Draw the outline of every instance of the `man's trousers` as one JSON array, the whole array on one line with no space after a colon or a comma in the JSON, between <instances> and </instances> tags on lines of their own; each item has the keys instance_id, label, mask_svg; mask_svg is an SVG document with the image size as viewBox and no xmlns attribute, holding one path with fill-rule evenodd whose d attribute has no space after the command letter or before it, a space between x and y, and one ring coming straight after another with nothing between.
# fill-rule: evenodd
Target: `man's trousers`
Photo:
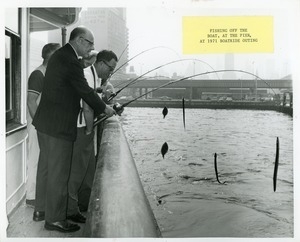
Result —
<instances>
[{"instance_id":1,"label":"man's trousers","mask_svg":"<svg viewBox=\"0 0 300 242\"><path fill-rule=\"evenodd\" d=\"M68 184L68 192L69 194L67 215L73 215L79 212L78 199L78 194L81 188L86 190L87 189L90 191L92 187L95 169L94 139L94 132L88 135L84 134L85 127L77 128L77 136L76 140L74 144L71 169L70 178ZM89 193L86 193L87 196L86 199L89 200ZM85 203L89 203L86 200Z\"/></svg>"},{"instance_id":2,"label":"man's trousers","mask_svg":"<svg viewBox=\"0 0 300 242\"><path fill-rule=\"evenodd\" d=\"M68 183L71 165L73 142L53 137L37 131L40 152L37 172L36 193L35 211L45 211L45 220L50 223L67 219L66 218L67 212L68 188Z\"/></svg>"}]
</instances>

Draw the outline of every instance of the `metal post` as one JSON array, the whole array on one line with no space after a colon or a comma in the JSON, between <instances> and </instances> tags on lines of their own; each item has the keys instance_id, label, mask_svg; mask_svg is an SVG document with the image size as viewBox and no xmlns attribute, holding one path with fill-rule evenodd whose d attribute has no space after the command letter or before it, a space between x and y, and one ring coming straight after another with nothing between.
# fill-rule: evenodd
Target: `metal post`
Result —
<instances>
[{"instance_id":1,"label":"metal post","mask_svg":"<svg viewBox=\"0 0 300 242\"><path fill-rule=\"evenodd\" d=\"M256 79L255 82L256 80L255 85L256 83L255 90L255 101L257 101L257 77Z\"/></svg>"},{"instance_id":2,"label":"metal post","mask_svg":"<svg viewBox=\"0 0 300 242\"><path fill-rule=\"evenodd\" d=\"M66 43L66 27L62 27L61 29L62 41L62 45L63 47Z\"/></svg>"},{"instance_id":3,"label":"metal post","mask_svg":"<svg viewBox=\"0 0 300 242\"><path fill-rule=\"evenodd\" d=\"M241 98L239 99L243 100L242 91L242 79L240 80L241 82Z\"/></svg>"}]
</instances>

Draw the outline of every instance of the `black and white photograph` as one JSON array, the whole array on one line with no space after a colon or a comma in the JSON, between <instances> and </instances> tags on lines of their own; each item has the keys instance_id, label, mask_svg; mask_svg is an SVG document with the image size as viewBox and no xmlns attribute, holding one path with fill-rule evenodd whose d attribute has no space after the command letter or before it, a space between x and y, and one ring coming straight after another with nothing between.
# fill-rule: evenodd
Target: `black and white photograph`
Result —
<instances>
[{"instance_id":1,"label":"black and white photograph","mask_svg":"<svg viewBox=\"0 0 300 242\"><path fill-rule=\"evenodd\" d=\"M300 0L294 0L168 0L80 1L55 1L1 2L1 27L5 33L1 38L2 55L6 62L1 65L2 82L1 87L1 108L6 108L1 123L0 241L58 241L62 240L97 241L276 241L290 242L300 241L299 226L299 154L299 121L300 43Z\"/></svg>"}]
</instances>

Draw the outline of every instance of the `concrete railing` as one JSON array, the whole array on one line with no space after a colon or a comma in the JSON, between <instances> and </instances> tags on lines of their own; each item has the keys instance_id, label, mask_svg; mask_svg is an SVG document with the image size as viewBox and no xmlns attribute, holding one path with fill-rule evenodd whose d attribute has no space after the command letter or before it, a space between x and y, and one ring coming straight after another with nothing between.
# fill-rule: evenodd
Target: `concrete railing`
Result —
<instances>
[{"instance_id":1,"label":"concrete railing","mask_svg":"<svg viewBox=\"0 0 300 242\"><path fill-rule=\"evenodd\" d=\"M84 236L89 237L115 238L128 237L161 237L161 234L148 201L145 195L128 143L121 126L119 122L116 118L111 118L105 121L104 127L94 180L84 232Z\"/></svg>"}]
</instances>

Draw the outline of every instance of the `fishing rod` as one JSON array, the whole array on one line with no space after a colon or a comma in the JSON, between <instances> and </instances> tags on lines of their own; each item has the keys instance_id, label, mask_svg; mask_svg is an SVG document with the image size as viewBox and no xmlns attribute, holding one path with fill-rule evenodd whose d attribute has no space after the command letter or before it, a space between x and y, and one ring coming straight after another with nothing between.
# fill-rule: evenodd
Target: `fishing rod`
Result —
<instances>
[{"instance_id":1,"label":"fishing rod","mask_svg":"<svg viewBox=\"0 0 300 242\"><path fill-rule=\"evenodd\" d=\"M145 77L139 80L143 80L157 78L164 78L171 79L170 77L161 75L156 76L146 77ZM126 81L126 83L121 82L114 86L116 88L118 88L120 85L125 84L125 85L129 83L129 82L133 80L134 79L130 79Z\"/></svg>"},{"instance_id":2,"label":"fishing rod","mask_svg":"<svg viewBox=\"0 0 300 242\"><path fill-rule=\"evenodd\" d=\"M161 88L168 86L172 84L195 77L199 76L204 75L215 73L226 72L238 72L248 74L253 76L259 79L265 81L258 76L252 73L246 71L240 70L228 70L224 69L226 70L220 70L205 72L200 73L189 76L163 84L162 85L151 90L121 105L122 104L116 104L112 107L114 108L116 112L118 112L133 102L142 97L145 96L150 93L160 89ZM95 121L93 126L95 127L97 125L110 117L106 116L102 118Z\"/></svg>"},{"instance_id":3,"label":"fishing rod","mask_svg":"<svg viewBox=\"0 0 300 242\"><path fill-rule=\"evenodd\" d=\"M119 94L120 92L130 85L136 82L142 77L149 73L165 66L170 64L178 62L188 60L186 59L179 59L181 60L177 60L167 63L164 64L154 68L146 72L130 81L124 86L121 88L116 92L112 94L111 95L108 99L108 101L109 101Z\"/></svg>"},{"instance_id":4,"label":"fishing rod","mask_svg":"<svg viewBox=\"0 0 300 242\"><path fill-rule=\"evenodd\" d=\"M191 58L193 59L179 59L182 60L186 60L197 61L205 64L208 65L211 69L215 71L215 70L211 65L204 61L196 58ZM167 76L163 76L159 75L161 76L155 76L143 78L142 80L152 78L162 77L171 79ZM116 88L123 84L125 84L121 82L119 83L115 86ZM220 79L218 75L218 73L216 73L217 79L221 80ZM169 64L171 63L166 63L166 65Z\"/></svg>"},{"instance_id":5,"label":"fishing rod","mask_svg":"<svg viewBox=\"0 0 300 242\"><path fill-rule=\"evenodd\" d=\"M111 76L121 69L121 68L127 64L133 59L137 57L146 52L150 51L154 49L160 48L164 48L171 49L171 48L164 46L156 46L151 48L150 48L143 51L137 54L124 63L114 71L111 75ZM127 46L126 47L124 51L126 50Z\"/></svg>"},{"instance_id":6,"label":"fishing rod","mask_svg":"<svg viewBox=\"0 0 300 242\"><path fill-rule=\"evenodd\" d=\"M118 59L119 61L123 55L128 47L129 45L129 43L128 43L120 55Z\"/></svg>"},{"instance_id":7,"label":"fishing rod","mask_svg":"<svg viewBox=\"0 0 300 242\"><path fill-rule=\"evenodd\" d=\"M119 61L123 55L128 48L130 44L131 43L137 39L139 37L136 38L131 41L129 41L131 42L127 44L120 55L118 59ZM127 61L127 63L128 63L128 62ZM115 72L116 72L116 71L115 70Z\"/></svg>"},{"instance_id":8,"label":"fishing rod","mask_svg":"<svg viewBox=\"0 0 300 242\"><path fill-rule=\"evenodd\" d=\"M199 61L206 64L215 72L216 72L211 66L207 63L201 60L192 58L193 59L181 59L169 62L154 68L144 73L136 78L135 78L127 83L126 85L121 88L116 92L111 94L109 98L108 97L108 101L110 101L115 97L122 91L127 87L130 85L135 83L138 82L139 79L149 73L165 66L168 65L178 62L185 61ZM219 79L217 72L216 74Z\"/></svg>"}]
</instances>

